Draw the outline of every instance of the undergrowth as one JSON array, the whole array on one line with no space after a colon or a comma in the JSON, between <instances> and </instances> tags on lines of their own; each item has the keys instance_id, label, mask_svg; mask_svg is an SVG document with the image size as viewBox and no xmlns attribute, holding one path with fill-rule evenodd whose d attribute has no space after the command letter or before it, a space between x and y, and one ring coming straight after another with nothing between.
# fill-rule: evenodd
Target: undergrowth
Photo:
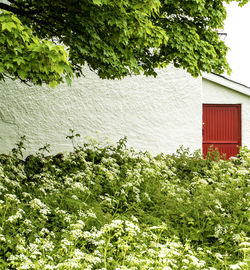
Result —
<instances>
[{"instance_id":1,"label":"undergrowth","mask_svg":"<svg viewBox=\"0 0 250 270\"><path fill-rule=\"evenodd\" d=\"M23 158L22 151L25 145L21 141L10 155L0 155L0 269L132 269L211 269L249 269L249 208L250 150L243 148L238 157L228 161L211 158L203 159L199 152L192 153L182 148L172 155L161 154L153 157L149 152L139 152L126 148L126 140L121 140L114 146L110 145L101 147L95 144L84 144L84 146L75 146L73 152L46 156L49 145L44 146L37 154ZM73 132L69 139L75 139Z\"/></svg>"}]
</instances>

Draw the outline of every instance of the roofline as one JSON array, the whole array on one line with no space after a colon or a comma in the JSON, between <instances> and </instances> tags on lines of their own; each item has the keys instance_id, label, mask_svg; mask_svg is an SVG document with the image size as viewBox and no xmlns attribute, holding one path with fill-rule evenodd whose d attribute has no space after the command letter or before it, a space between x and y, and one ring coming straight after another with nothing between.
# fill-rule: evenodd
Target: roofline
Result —
<instances>
[{"instance_id":1,"label":"roofline","mask_svg":"<svg viewBox=\"0 0 250 270\"><path fill-rule=\"evenodd\" d=\"M235 91L239 92L248 96L250 96L250 87L247 86L240 83L234 81L223 76L212 73L211 74L205 73L202 76L202 78L206 79L213 82L221 85L231 89Z\"/></svg>"}]
</instances>

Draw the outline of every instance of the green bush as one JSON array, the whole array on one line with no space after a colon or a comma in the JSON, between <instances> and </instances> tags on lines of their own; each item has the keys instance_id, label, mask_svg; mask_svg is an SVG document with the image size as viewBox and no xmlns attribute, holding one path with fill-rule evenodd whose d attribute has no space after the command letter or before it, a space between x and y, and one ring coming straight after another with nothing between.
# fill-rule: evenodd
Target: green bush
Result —
<instances>
[{"instance_id":1,"label":"green bush","mask_svg":"<svg viewBox=\"0 0 250 270\"><path fill-rule=\"evenodd\" d=\"M74 147L74 152L45 156L48 145L41 149L39 153L22 159L23 142L19 143L11 155L0 155L0 269L137 269L248 269L249 259L249 209L250 151L244 147L238 156L228 161L223 160L203 159L199 152L191 153L185 149L179 149L175 155L161 154L155 157L148 153L137 152L127 148L125 140L120 140L116 146L100 146L86 143L83 147ZM73 131L70 139L74 139Z\"/></svg>"}]
</instances>

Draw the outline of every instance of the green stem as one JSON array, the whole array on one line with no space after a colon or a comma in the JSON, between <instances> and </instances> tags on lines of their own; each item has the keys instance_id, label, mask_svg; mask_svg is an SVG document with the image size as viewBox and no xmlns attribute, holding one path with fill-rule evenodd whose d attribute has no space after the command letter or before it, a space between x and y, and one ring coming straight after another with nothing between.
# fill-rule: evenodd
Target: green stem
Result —
<instances>
[{"instance_id":1,"label":"green stem","mask_svg":"<svg viewBox=\"0 0 250 270\"><path fill-rule=\"evenodd\" d=\"M3 219L2 218L3 222L2 220L2 226L1 226L3 230L3 228L5 223L4 222L5 218L8 208L8 199L6 202L6 208L4 212Z\"/></svg>"},{"instance_id":2,"label":"green stem","mask_svg":"<svg viewBox=\"0 0 250 270\"><path fill-rule=\"evenodd\" d=\"M104 251L104 268L107 269L107 253L109 242L110 244L111 237L109 237L106 245Z\"/></svg>"}]
</instances>

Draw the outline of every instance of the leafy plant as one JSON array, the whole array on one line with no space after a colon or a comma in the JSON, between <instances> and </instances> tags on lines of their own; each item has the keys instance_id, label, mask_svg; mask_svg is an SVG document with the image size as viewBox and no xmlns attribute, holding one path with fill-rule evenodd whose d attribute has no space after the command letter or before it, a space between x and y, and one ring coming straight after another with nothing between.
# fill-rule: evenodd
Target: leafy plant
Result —
<instances>
[{"instance_id":1,"label":"leafy plant","mask_svg":"<svg viewBox=\"0 0 250 270\"><path fill-rule=\"evenodd\" d=\"M192 0L188 1L160 0L121 0L117 1L109 0L87 0L77 1L73 0L61 1L37 0L12 0L7 3L0 2L0 8L5 11L0 13L0 46L1 52L0 79L9 74L13 78L18 78L38 84L47 83L53 86L63 81L70 81L73 73L77 76L82 75L82 67L86 64L102 78L112 79L140 73L156 76L157 68L163 68L171 63L186 70L194 76L199 76L203 72L214 72L220 74L230 71L226 56L228 49L218 34L218 29L222 29L226 14L225 3L233 2L233 0ZM249 0L235 0L241 7ZM66 51L62 46L57 44L65 45Z\"/></svg>"},{"instance_id":2,"label":"leafy plant","mask_svg":"<svg viewBox=\"0 0 250 270\"><path fill-rule=\"evenodd\" d=\"M199 152L190 153L188 149L181 148L173 155L160 154L154 157L148 152L137 152L126 147L126 137L114 145L107 145L102 147L98 144L86 143L82 146L75 146L73 152L46 156L43 152L21 159L20 152L25 145L19 143L12 155L0 155L0 269L165 269L219 269L248 269L250 240L248 219L249 203L250 151L244 146L237 157L227 160L203 159ZM69 139L74 139L76 133L72 130Z\"/></svg>"},{"instance_id":3,"label":"leafy plant","mask_svg":"<svg viewBox=\"0 0 250 270\"><path fill-rule=\"evenodd\" d=\"M1 59L0 66L0 80L3 80L6 76L13 79L17 78L24 82L40 85L44 83L48 84L53 87L66 80L70 85L72 76L72 69L67 59L67 54L62 45L54 45L51 41L39 39L30 28L24 25L13 13L1 10L0 17L0 55ZM3 5L1 2L0 7Z\"/></svg>"},{"instance_id":4,"label":"leafy plant","mask_svg":"<svg viewBox=\"0 0 250 270\"><path fill-rule=\"evenodd\" d=\"M25 136L21 136L20 140L17 144L16 142L16 147L12 149L12 152L11 150L13 157L18 158L18 157L23 158L23 150L25 150L26 149L24 145L25 145L26 138Z\"/></svg>"}]
</instances>

